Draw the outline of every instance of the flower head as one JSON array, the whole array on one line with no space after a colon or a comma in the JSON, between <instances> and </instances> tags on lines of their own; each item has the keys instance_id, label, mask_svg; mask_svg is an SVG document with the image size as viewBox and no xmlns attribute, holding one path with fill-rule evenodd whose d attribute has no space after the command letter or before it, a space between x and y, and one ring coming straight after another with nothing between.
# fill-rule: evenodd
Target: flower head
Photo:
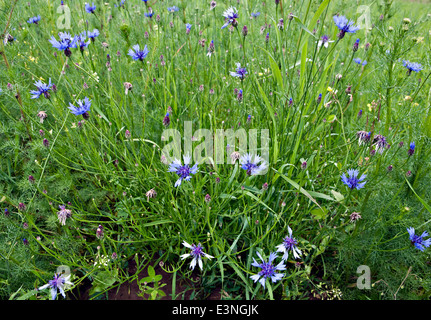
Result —
<instances>
[{"instance_id":1,"label":"flower head","mask_svg":"<svg viewBox=\"0 0 431 320\"><path fill-rule=\"evenodd\" d=\"M178 10L179 12L179 8L175 6L171 7L169 7L167 8L168 12L173 13L177 12Z\"/></svg>"},{"instance_id":2,"label":"flower head","mask_svg":"<svg viewBox=\"0 0 431 320\"><path fill-rule=\"evenodd\" d=\"M93 2L91 6L89 3L86 3L85 6L85 11L88 13L94 14L96 9L96 7Z\"/></svg>"},{"instance_id":3,"label":"flower head","mask_svg":"<svg viewBox=\"0 0 431 320\"><path fill-rule=\"evenodd\" d=\"M77 36L77 48L79 45L81 52L90 44L90 40L89 39L86 43L86 32L83 32L83 33Z\"/></svg>"},{"instance_id":4,"label":"flower head","mask_svg":"<svg viewBox=\"0 0 431 320\"><path fill-rule=\"evenodd\" d=\"M253 257L253 262L251 265L255 267L261 268L262 270L256 274L250 277L255 283L259 281L261 285L265 288L265 283L267 278L270 278L272 281L274 283L282 279L284 275L283 273L278 273L275 271L282 271L287 269L285 265L282 260L278 265L274 266L273 262L278 255L275 253L271 253L268 259L267 263L257 251L256 253L262 262L258 263Z\"/></svg>"},{"instance_id":5,"label":"flower head","mask_svg":"<svg viewBox=\"0 0 431 320\"><path fill-rule=\"evenodd\" d=\"M352 20L349 21L345 16L339 16L335 15L333 18L335 25L339 28L340 32L338 35L339 39L341 39L344 37L345 33L356 33L360 28L360 26L358 26L354 25L354 21Z\"/></svg>"},{"instance_id":6,"label":"flower head","mask_svg":"<svg viewBox=\"0 0 431 320\"><path fill-rule=\"evenodd\" d=\"M381 155L384 151L388 146L388 144L386 139L387 138L382 135L376 135L373 140L373 144L376 146L376 151L378 151Z\"/></svg>"},{"instance_id":7,"label":"flower head","mask_svg":"<svg viewBox=\"0 0 431 320\"><path fill-rule=\"evenodd\" d=\"M287 236L283 239L283 243L277 246L277 252L281 252L284 253L282 260L287 260L289 255L290 250L293 254L295 259L299 259L302 253L297 247L297 241L296 239L292 237L292 231L290 227L288 225L288 236Z\"/></svg>"},{"instance_id":8,"label":"flower head","mask_svg":"<svg viewBox=\"0 0 431 320\"><path fill-rule=\"evenodd\" d=\"M169 126L170 122L170 116L168 111L163 119L163 125L165 126Z\"/></svg>"},{"instance_id":9,"label":"flower head","mask_svg":"<svg viewBox=\"0 0 431 320\"><path fill-rule=\"evenodd\" d=\"M27 23L32 24L32 23L34 24L38 24L38 23L41 19L40 15L37 16L29 18L29 21L28 19Z\"/></svg>"},{"instance_id":10,"label":"flower head","mask_svg":"<svg viewBox=\"0 0 431 320\"><path fill-rule=\"evenodd\" d=\"M251 13L251 17L255 19L262 13L259 12L255 12L257 13Z\"/></svg>"},{"instance_id":11,"label":"flower head","mask_svg":"<svg viewBox=\"0 0 431 320\"><path fill-rule=\"evenodd\" d=\"M215 51L214 42L212 39L208 47L208 51L207 56L211 57L211 56Z\"/></svg>"},{"instance_id":12,"label":"flower head","mask_svg":"<svg viewBox=\"0 0 431 320\"><path fill-rule=\"evenodd\" d=\"M429 236L429 234L425 231L419 236L415 234L415 229L412 227L408 228L407 229L407 230L409 234L409 238L411 242L415 247L421 251L424 251L427 246L428 248L431 244L431 238L430 238L426 240L424 238Z\"/></svg>"},{"instance_id":13,"label":"flower head","mask_svg":"<svg viewBox=\"0 0 431 320\"><path fill-rule=\"evenodd\" d=\"M359 145L361 145L369 142L371 137L371 132L362 131L358 131L357 134Z\"/></svg>"},{"instance_id":14,"label":"flower head","mask_svg":"<svg viewBox=\"0 0 431 320\"><path fill-rule=\"evenodd\" d=\"M68 33L60 33L59 35L60 41L56 40L54 36L53 35L49 41L52 45L55 48L61 51L64 51L65 54L68 58L71 54L71 48L76 48L77 46L77 42L78 38L76 36L72 38L72 36Z\"/></svg>"},{"instance_id":15,"label":"flower head","mask_svg":"<svg viewBox=\"0 0 431 320\"><path fill-rule=\"evenodd\" d=\"M120 2L121 3L117 5L116 3L114 6L120 8L124 8L125 4L125 1L127 0L121 0Z\"/></svg>"},{"instance_id":16,"label":"flower head","mask_svg":"<svg viewBox=\"0 0 431 320\"><path fill-rule=\"evenodd\" d=\"M149 8L149 12L144 13L144 17L145 16L151 19L154 14L154 13L151 8Z\"/></svg>"},{"instance_id":17,"label":"flower head","mask_svg":"<svg viewBox=\"0 0 431 320\"><path fill-rule=\"evenodd\" d=\"M357 221L362 218L359 212L352 212L350 216L350 221L351 223L355 223Z\"/></svg>"},{"instance_id":18,"label":"flower head","mask_svg":"<svg viewBox=\"0 0 431 320\"><path fill-rule=\"evenodd\" d=\"M184 155L183 160L184 158L184 165L182 165L181 161L175 158L175 159L170 165L168 169L168 172L172 172L176 173L179 177L175 184L175 187L181 185L183 179L184 180L189 181L191 178L191 174L196 174L198 170L198 165L197 163L191 167L190 166L191 157L188 155Z\"/></svg>"},{"instance_id":19,"label":"flower head","mask_svg":"<svg viewBox=\"0 0 431 320\"><path fill-rule=\"evenodd\" d=\"M422 70L423 68L421 64L414 62L410 62L407 60L403 60L403 64L405 68L407 68L408 71L407 71L409 75L410 75L412 71L418 72Z\"/></svg>"},{"instance_id":20,"label":"flower head","mask_svg":"<svg viewBox=\"0 0 431 320\"><path fill-rule=\"evenodd\" d=\"M350 189L359 189L363 188L366 183L367 182L362 182L366 177L367 176L363 174L358 180L359 171L357 170L351 169L347 171L349 177L347 177L345 173L342 174L341 179L343 183L347 185Z\"/></svg>"},{"instance_id":21,"label":"flower head","mask_svg":"<svg viewBox=\"0 0 431 320\"><path fill-rule=\"evenodd\" d=\"M38 290L43 290L47 288L51 288L51 299L55 301L57 294L58 290L60 291L61 295L65 298L66 296L64 290L67 285L73 285L73 283L69 281L70 277L70 274L66 276L62 274L55 274L53 278L53 280L51 280L46 284L37 289Z\"/></svg>"},{"instance_id":22,"label":"flower head","mask_svg":"<svg viewBox=\"0 0 431 320\"><path fill-rule=\"evenodd\" d=\"M94 41L96 37L97 37L101 34L100 33L98 29L94 29L93 31L88 31L87 33L87 37L92 41Z\"/></svg>"},{"instance_id":23,"label":"flower head","mask_svg":"<svg viewBox=\"0 0 431 320\"><path fill-rule=\"evenodd\" d=\"M78 107L76 107L71 103L69 103L70 107L68 107L74 115L83 115L84 119L88 119L89 115L88 112L90 110L91 104L91 100L90 100L86 97L85 96L84 100L79 100L77 101L78 105Z\"/></svg>"},{"instance_id":24,"label":"flower head","mask_svg":"<svg viewBox=\"0 0 431 320\"><path fill-rule=\"evenodd\" d=\"M181 255L181 260L183 260L189 257L190 256L193 258L190 264L190 268L192 269L196 268L195 267L197 263L202 271L203 269L202 257L207 257L205 258L211 259L214 257L210 255L203 252L203 249L200 243L198 245L192 244L190 244L185 241L183 241L183 245L188 248L192 250L190 253Z\"/></svg>"},{"instance_id":25,"label":"flower head","mask_svg":"<svg viewBox=\"0 0 431 320\"><path fill-rule=\"evenodd\" d=\"M66 223L67 218L71 217L72 213L71 210L67 209L66 209L64 205L59 205L60 211L57 212L58 218L61 225L65 225Z\"/></svg>"},{"instance_id":26,"label":"flower head","mask_svg":"<svg viewBox=\"0 0 431 320\"><path fill-rule=\"evenodd\" d=\"M238 12L238 10L234 7L229 7L223 14L223 15L225 18L225 24L220 28L222 29L226 28L230 23L232 26L236 26L238 23L236 19L239 17Z\"/></svg>"},{"instance_id":27,"label":"flower head","mask_svg":"<svg viewBox=\"0 0 431 320\"><path fill-rule=\"evenodd\" d=\"M354 62L360 65L365 66L367 63L367 61L365 60L362 61L360 58L357 58L353 59Z\"/></svg>"},{"instance_id":28,"label":"flower head","mask_svg":"<svg viewBox=\"0 0 431 320\"><path fill-rule=\"evenodd\" d=\"M264 160L263 158L256 154L254 156L248 153L247 153L242 156L239 159L242 169L246 170L247 174L250 175L258 175L263 174L266 172L267 168L267 164Z\"/></svg>"},{"instance_id":29,"label":"flower head","mask_svg":"<svg viewBox=\"0 0 431 320\"><path fill-rule=\"evenodd\" d=\"M328 39L330 38L326 35L323 35L318 42L318 47L325 46L323 47L328 48L329 44L330 43L335 42Z\"/></svg>"},{"instance_id":30,"label":"flower head","mask_svg":"<svg viewBox=\"0 0 431 320\"><path fill-rule=\"evenodd\" d=\"M48 84L43 83L41 80L36 81L34 84L37 88L37 90L31 90L30 92L32 95L32 97L30 98L34 99L39 98L42 94L46 97L45 98L49 99L50 97L49 91L50 91L52 86L51 81L51 77Z\"/></svg>"},{"instance_id":31,"label":"flower head","mask_svg":"<svg viewBox=\"0 0 431 320\"><path fill-rule=\"evenodd\" d=\"M230 71L231 76L240 78L242 80L244 79L246 74L248 73L245 67L241 67L241 65L240 63L236 63L236 65L237 67L235 72Z\"/></svg>"},{"instance_id":32,"label":"flower head","mask_svg":"<svg viewBox=\"0 0 431 320\"><path fill-rule=\"evenodd\" d=\"M410 147L408 151L408 155L411 156L414 154L415 148L415 142L411 142L410 145Z\"/></svg>"},{"instance_id":33,"label":"flower head","mask_svg":"<svg viewBox=\"0 0 431 320\"><path fill-rule=\"evenodd\" d=\"M186 33L189 34L191 30L192 26L191 24L187 23L186 26Z\"/></svg>"},{"instance_id":34,"label":"flower head","mask_svg":"<svg viewBox=\"0 0 431 320\"><path fill-rule=\"evenodd\" d=\"M140 48L139 44L137 44L132 47L134 49L130 49L128 53L134 60L138 60L143 61L146 57L148 55L149 51L147 48L147 46L146 44L143 50L140 50Z\"/></svg>"}]
</instances>

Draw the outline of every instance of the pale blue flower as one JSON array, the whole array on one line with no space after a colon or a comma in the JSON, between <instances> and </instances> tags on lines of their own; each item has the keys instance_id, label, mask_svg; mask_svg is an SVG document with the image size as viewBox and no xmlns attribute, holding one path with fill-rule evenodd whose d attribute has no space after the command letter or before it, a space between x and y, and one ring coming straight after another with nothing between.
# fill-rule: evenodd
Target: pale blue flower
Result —
<instances>
[{"instance_id":1,"label":"pale blue flower","mask_svg":"<svg viewBox=\"0 0 431 320\"><path fill-rule=\"evenodd\" d=\"M275 271L281 271L286 270L286 267L282 260L278 265L273 265L273 262L278 255L275 253L271 253L267 263L257 251L256 253L260 259L261 259L262 263L258 263L253 257L253 263L250 265L263 269L255 275L250 277L255 283L259 281L261 285L265 288L266 279L271 279L273 283L274 283L282 279L284 275L283 273L278 273Z\"/></svg>"}]
</instances>

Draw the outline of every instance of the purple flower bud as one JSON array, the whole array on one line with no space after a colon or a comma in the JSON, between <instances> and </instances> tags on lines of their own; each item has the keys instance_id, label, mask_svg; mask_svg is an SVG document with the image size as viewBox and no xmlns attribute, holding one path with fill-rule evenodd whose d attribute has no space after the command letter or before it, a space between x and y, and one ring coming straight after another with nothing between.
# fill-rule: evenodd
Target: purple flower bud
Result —
<instances>
[{"instance_id":1,"label":"purple flower bud","mask_svg":"<svg viewBox=\"0 0 431 320\"><path fill-rule=\"evenodd\" d=\"M99 239L103 238L104 234L103 227L102 225L99 225L96 231L96 237Z\"/></svg>"},{"instance_id":2,"label":"purple flower bud","mask_svg":"<svg viewBox=\"0 0 431 320\"><path fill-rule=\"evenodd\" d=\"M302 161L301 168L301 169L305 170L307 167L307 163L305 160L303 163Z\"/></svg>"},{"instance_id":3,"label":"purple flower bud","mask_svg":"<svg viewBox=\"0 0 431 320\"><path fill-rule=\"evenodd\" d=\"M209 203L211 200L211 196L208 194L206 194L205 198L205 202Z\"/></svg>"},{"instance_id":4,"label":"purple flower bud","mask_svg":"<svg viewBox=\"0 0 431 320\"><path fill-rule=\"evenodd\" d=\"M411 156L414 154L415 148L415 144L416 143L412 142L410 143L410 147L408 151L408 155Z\"/></svg>"},{"instance_id":5,"label":"purple flower bud","mask_svg":"<svg viewBox=\"0 0 431 320\"><path fill-rule=\"evenodd\" d=\"M248 33L248 31L247 26L244 26L242 30L242 33L244 37L246 37Z\"/></svg>"},{"instance_id":6,"label":"purple flower bud","mask_svg":"<svg viewBox=\"0 0 431 320\"><path fill-rule=\"evenodd\" d=\"M357 39L354 44L352 49L354 53L355 52L358 50L359 44L360 39Z\"/></svg>"},{"instance_id":7,"label":"purple flower bud","mask_svg":"<svg viewBox=\"0 0 431 320\"><path fill-rule=\"evenodd\" d=\"M317 100L317 104L321 104L320 103L322 99L322 94L320 93Z\"/></svg>"},{"instance_id":8,"label":"purple flower bud","mask_svg":"<svg viewBox=\"0 0 431 320\"><path fill-rule=\"evenodd\" d=\"M165 126L169 126L170 123L169 112L167 113L166 114L163 120L163 125Z\"/></svg>"}]
</instances>

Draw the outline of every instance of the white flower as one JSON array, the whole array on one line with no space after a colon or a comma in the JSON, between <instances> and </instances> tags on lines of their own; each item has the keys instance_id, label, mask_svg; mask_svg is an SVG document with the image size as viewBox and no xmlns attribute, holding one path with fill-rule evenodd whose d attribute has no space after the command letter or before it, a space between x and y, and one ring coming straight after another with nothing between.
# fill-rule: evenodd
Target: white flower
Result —
<instances>
[{"instance_id":1,"label":"white flower","mask_svg":"<svg viewBox=\"0 0 431 320\"><path fill-rule=\"evenodd\" d=\"M256 154L254 157L249 153L248 153L240 157L239 161L242 166L243 169L246 170L248 175L257 175L264 174L266 171L268 167L267 163L263 158Z\"/></svg>"},{"instance_id":2,"label":"white flower","mask_svg":"<svg viewBox=\"0 0 431 320\"><path fill-rule=\"evenodd\" d=\"M43 290L49 287L51 288L51 296L52 300L55 300L57 295L57 289L59 290L61 295L65 298L65 294L64 290L67 286L71 285L72 287L73 283L69 281L70 277L70 274L66 276L65 275L55 274L53 280L51 280L46 284L36 290Z\"/></svg>"},{"instance_id":3,"label":"white flower","mask_svg":"<svg viewBox=\"0 0 431 320\"><path fill-rule=\"evenodd\" d=\"M197 245L191 244L191 245L185 241L183 241L183 245L188 248L191 249L191 253L180 255L182 261L190 256L194 257L193 258L190 264L190 268L193 270L198 262L198 264L201 270L203 270L202 256L203 257L205 257L209 259L215 258L214 257L210 255L203 252L202 247L200 243L196 246Z\"/></svg>"},{"instance_id":4,"label":"white flower","mask_svg":"<svg viewBox=\"0 0 431 320\"><path fill-rule=\"evenodd\" d=\"M285 254L283 256L282 258L283 260L287 260L289 255L289 251L292 251L293 254L295 259L299 259L302 254L301 250L300 250L296 247L297 243L296 239L292 237L292 231L290 227L288 225L288 231L289 235L284 238L283 243L277 246L276 245L277 251L277 252L281 252Z\"/></svg>"}]
</instances>

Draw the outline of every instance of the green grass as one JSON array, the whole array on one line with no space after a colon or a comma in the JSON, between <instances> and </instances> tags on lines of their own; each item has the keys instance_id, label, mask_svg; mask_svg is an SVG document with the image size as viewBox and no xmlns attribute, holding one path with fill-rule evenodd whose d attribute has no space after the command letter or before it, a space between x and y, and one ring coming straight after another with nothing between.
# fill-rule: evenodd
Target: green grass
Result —
<instances>
[{"instance_id":1,"label":"green grass","mask_svg":"<svg viewBox=\"0 0 431 320\"><path fill-rule=\"evenodd\" d=\"M163 268L177 280L201 278L194 286L192 298L205 299L217 287L225 291L231 299L430 299L429 248L422 252L411 245L406 228L414 227L417 233L429 230L430 212L430 139L431 135L430 94L430 57L431 18L427 3L370 1L369 19L360 20L366 9L355 1L282 1L282 8L271 1L219 2L213 11L205 1L160 1L151 5L156 14L150 19L143 15L148 11L143 1L126 0L125 8L114 7L117 1L96 1L96 15L85 13L83 1L70 3L72 35L97 28L101 35L82 52L74 48L69 58L47 41L58 33L59 3L41 0L1 2L2 28L15 37L15 41L1 47L0 82L0 199L2 211L7 208L10 214L0 216L0 293L2 298L47 299L50 291L36 293L33 289L50 281L59 264L71 267L75 291L67 291L67 298L75 298L76 290L91 282L91 299L107 298L107 291L137 277L126 273L129 262L135 260L138 273L163 261ZM170 109L170 128L183 133L189 120L195 136L198 129L264 130L269 130L269 169L265 175L248 176L238 163L232 166L228 151L225 164L200 163L198 173L174 188L177 177L162 160L164 127L163 118ZM259 251L266 259L287 234L289 225L303 254L299 260L289 255L283 280L263 286L249 278L260 270L252 265ZM338 40L332 17L338 13L374 26ZM189 252L181 242L200 243L212 259L204 259L203 270L189 268L190 258L181 261L181 255ZM358 145L357 132L363 130L385 136L391 148L371 155L372 143ZM367 175L365 188L350 191L339 177L352 167ZM34 82L40 79L47 84L49 78L57 86L49 98L30 99ZM66 107L87 96L91 100L90 119L83 121ZM372 289L356 289L357 269L360 264L370 266ZM224 12L230 5L238 7L238 29L222 29ZM133 60L127 53L134 44L147 45L150 52L143 62ZM57 219L58 205L65 205L73 213L64 226ZM401 60L422 63L423 70L408 76ZM239 61L249 72L243 81L230 75ZM318 48L317 41L326 33L332 41L327 48ZM43 18L36 26L25 21L38 14ZM103 255L110 259L106 266L93 265ZM352 212L359 212L362 218L355 223L349 222ZM417 144L412 157L406 153L412 140ZM210 40L214 41L215 53L207 57ZM166 10L173 4L181 9L173 15ZM44 110L48 116L42 123L37 114ZM354 58L368 61L364 67L354 63ZM97 227L103 226L103 238L96 237ZM146 196L150 188L158 193L153 199ZM183 140L196 148L202 141ZM352 46L359 37L359 50L353 53ZM238 101L235 89L243 91L243 100ZM258 19L250 19L251 12L262 12ZM276 26L281 16L284 20L283 31ZM186 34L185 22L193 25L190 34ZM124 82L134 85L126 95ZM245 38L241 32L244 25L249 29Z\"/></svg>"}]
</instances>

